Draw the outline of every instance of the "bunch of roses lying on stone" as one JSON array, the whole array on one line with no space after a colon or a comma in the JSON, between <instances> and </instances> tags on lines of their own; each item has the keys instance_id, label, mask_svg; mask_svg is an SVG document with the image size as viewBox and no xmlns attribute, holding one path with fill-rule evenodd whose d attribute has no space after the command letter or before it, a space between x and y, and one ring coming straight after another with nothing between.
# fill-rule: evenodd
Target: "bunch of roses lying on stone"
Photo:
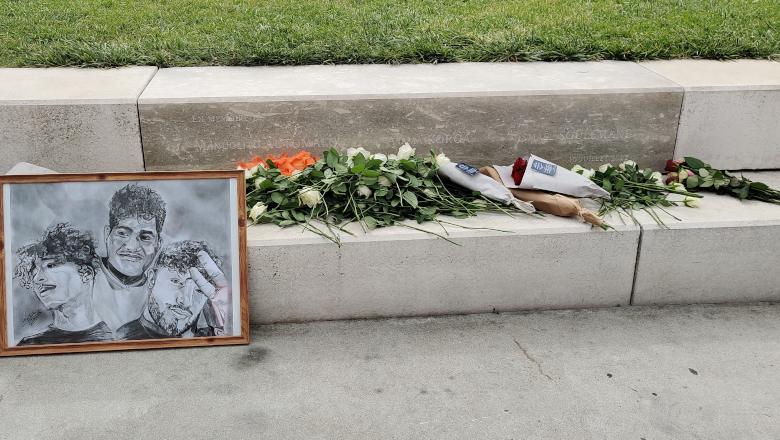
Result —
<instances>
[{"instance_id":1,"label":"bunch of roses lying on stone","mask_svg":"<svg viewBox=\"0 0 780 440\"><path fill-rule=\"evenodd\" d=\"M444 214L458 218L473 216L482 211L508 211L512 207L502 207L481 195L452 184L446 184L437 176L436 169L450 161L443 153L436 155L432 149L429 156L415 157L416 150L407 143L400 147L397 154L373 154L362 148L350 148L343 156L334 149L324 152L321 159L313 158L309 152L301 152L290 158L283 154L281 159L270 157L264 162L258 158L248 163L239 163L239 169L245 170L247 189L247 210L253 223L274 223L281 227L297 225L340 244L339 232L354 235L343 227L350 223L357 223L365 231L392 225L421 230L449 241L445 236L416 227L405 220L432 221L441 224L452 224L437 217Z\"/></svg>"}]
</instances>

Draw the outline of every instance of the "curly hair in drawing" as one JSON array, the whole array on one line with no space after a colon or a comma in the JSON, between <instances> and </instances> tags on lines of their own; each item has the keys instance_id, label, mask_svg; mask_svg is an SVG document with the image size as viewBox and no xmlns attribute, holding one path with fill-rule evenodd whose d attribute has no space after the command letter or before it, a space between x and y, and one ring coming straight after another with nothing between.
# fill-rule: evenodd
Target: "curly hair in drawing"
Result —
<instances>
[{"instance_id":1,"label":"curly hair in drawing","mask_svg":"<svg viewBox=\"0 0 780 440\"><path fill-rule=\"evenodd\" d=\"M19 248L16 252L19 262L15 268L13 277L19 279L24 288L33 288L34 277L37 270L36 259L53 259L59 264L72 263L78 266L78 271L84 282L93 281L100 264L100 259L96 252L96 248L94 240L89 232L83 232L71 227L66 223L59 223L46 229L43 236L35 242Z\"/></svg>"},{"instance_id":2,"label":"curly hair in drawing","mask_svg":"<svg viewBox=\"0 0 780 440\"><path fill-rule=\"evenodd\" d=\"M147 187L133 183L126 186L119 190L113 195L109 204L109 227L113 230L121 220L128 218L137 218L147 220L155 219L157 234L161 233L166 215L166 205L157 192Z\"/></svg>"},{"instance_id":3,"label":"curly hair in drawing","mask_svg":"<svg viewBox=\"0 0 780 440\"><path fill-rule=\"evenodd\" d=\"M210 278L208 274L198 258L198 252L205 251L208 255L221 270L221 261L215 252L207 242L203 241L197 241L187 240L170 244L162 248L152 268L153 274L155 274L159 268L166 268L172 272L185 273L192 267L196 267L206 279ZM154 286L155 277L152 275L149 279L149 290Z\"/></svg>"}]
</instances>

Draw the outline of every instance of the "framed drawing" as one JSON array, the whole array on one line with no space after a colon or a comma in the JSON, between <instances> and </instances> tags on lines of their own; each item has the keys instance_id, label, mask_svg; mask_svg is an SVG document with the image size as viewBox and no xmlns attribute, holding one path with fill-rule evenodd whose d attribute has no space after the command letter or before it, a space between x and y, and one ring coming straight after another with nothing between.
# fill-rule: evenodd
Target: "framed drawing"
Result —
<instances>
[{"instance_id":1,"label":"framed drawing","mask_svg":"<svg viewBox=\"0 0 780 440\"><path fill-rule=\"evenodd\" d=\"M206 171L196 172L124 173L0 176L0 356L248 343L247 276L245 185L244 171Z\"/></svg>"}]
</instances>

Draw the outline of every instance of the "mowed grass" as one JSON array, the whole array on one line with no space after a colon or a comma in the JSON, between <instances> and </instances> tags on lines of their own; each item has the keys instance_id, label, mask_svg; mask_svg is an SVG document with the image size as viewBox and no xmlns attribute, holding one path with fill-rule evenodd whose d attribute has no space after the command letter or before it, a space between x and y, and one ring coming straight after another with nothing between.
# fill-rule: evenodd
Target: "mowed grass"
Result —
<instances>
[{"instance_id":1,"label":"mowed grass","mask_svg":"<svg viewBox=\"0 0 780 440\"><path fill-rule=\"evenodd\" d=\"M0 65L9 67L32 66L68 66L105 67L129 65L184 66L203 65L282 65L364 63L418 63L471 61L578 60L627 60L693 58L727 59L740 58L780 59L780 0L454 0L353 0L0 0Z\"/></svg>"}]
</instances>

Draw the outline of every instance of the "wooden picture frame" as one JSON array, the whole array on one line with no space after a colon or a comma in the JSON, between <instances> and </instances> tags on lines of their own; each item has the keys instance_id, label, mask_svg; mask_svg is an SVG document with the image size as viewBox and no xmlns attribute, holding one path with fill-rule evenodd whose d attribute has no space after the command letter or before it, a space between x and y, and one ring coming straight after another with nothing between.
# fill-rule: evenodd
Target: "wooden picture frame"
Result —
<instances>
[{"instance_id":1,"label":"wooden picture frame","mask_svg":"<svg viewBox=\"0 0 780 440\"><path fill-rule=\"evenodd\" d=\"M218 171L19 175L0 176L0 356L244 344L249 344L245 186L244 171ZM139 310L139 317L121 324Z\"/></svg>"}]
</instances>

